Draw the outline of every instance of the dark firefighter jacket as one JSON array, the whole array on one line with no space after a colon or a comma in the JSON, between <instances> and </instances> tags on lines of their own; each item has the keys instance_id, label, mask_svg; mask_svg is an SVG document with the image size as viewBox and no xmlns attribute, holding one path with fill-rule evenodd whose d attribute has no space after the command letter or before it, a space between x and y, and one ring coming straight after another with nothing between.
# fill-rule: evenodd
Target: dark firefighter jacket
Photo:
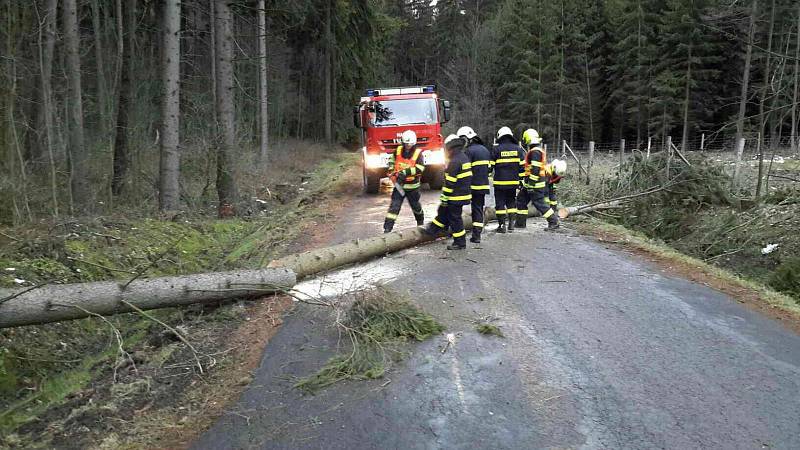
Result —
<instances>
[{"instance_id":1,"label":"dark firefighter jacket","mask_svg":"<svg viewBox=\"0 0 800 450\"><path fill-rule=\"evenodd\" d=\"M464 152L462 147L456 147L451 150L449 162L445 174L445 183L442 192L442 200L454 205L465 205L470 203L472 198L471 190L473 173L472 166L468 155Z\"/></svg>"},{"instance_id":2,"label":"dark firefighter jacket","mask_svg":"<svg viewBox=\"0 0 800 450\"><path fill-rule=\"evenodd\" d=\"M488 149L482 144L477 142L473 142L467 148L465 152L469 159L472 169L472 184L471 189L475 191L481 191L488 194L490 189L489 182L489 175L491 168L491 155Z\"/></svg>"},{"instance_id":3,"label":"dark firefighter jacket","mask_svg":"<svg viewBox=\"0 0 800 450\"><path fill-rule=\"evenodd\" d=\"M516 189L520 181L524 176L525 152L513 137L504 135L492 149L492 162L494 174L493 186L497 189L505 190L510 189Z\"/></svg>"}]
</instances>

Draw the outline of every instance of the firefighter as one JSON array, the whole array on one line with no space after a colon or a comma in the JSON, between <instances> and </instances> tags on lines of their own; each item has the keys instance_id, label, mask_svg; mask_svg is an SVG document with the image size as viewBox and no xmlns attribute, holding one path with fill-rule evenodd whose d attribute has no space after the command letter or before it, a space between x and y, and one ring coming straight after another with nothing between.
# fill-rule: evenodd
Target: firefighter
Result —
<instances>
[{"instance_id":1,"label":"firefighter","mask_svg":"<svg viewBox=\"0 0 800 450\"><path fill-rule=\"evenodd\" d=\"M509 127L502 127L497 131L496 144L492 150L493 183L494 189L496 213L498 224L496 231L500 233L513 232L517 210L516 203L517 189L524 174L523 170L525 157L525 153ZM508 219L508 228L506 228L506 219Z\"/></svg>"},{"instance_id":2,"label":"firefighter","mask_svg":"<svg viewBox=\"0 0 800 450\"><path fill-rule=\"evenodd\" d=\"M453 243L447 246L447 250L462 250L466 248L466 242L464 225L462 217L462 207L471 203L472 195L471 187L472 181L471 161L464 151L467 142L457 135L451 134L445 139L445 144L448 160L445 176L445 182L440 199L441 201L436 218L425 229L426 233L435 236L449 229L453 238Z\"/></svg>"},{"instance_id":3,"label":"firefighter","mask_svg":"<svg viewBox=\"0 0 800 450\"><path fill-rule=\"evenodd\" d=\"M566 172L567 165L565 161L557 159L547 166L547 190L548 194L546 201L556 215L558 212L557 187L556 185L563 179L563 176Z\"/></svg>"},{"instance_id":4,"label":"firefighter","mask_svg":"<svg viewBox=\"0 0 800 450\"><path fill-rule=\"evenodd\" d=\"M422 153L422 149L417 146L417 136L413 130L405 130L401 136L401 144L390 156L388 164L388 175L394 183L389 209L386 215L384 225L384 233L391 232L402 206L404 198L407 199L418 225L424 225L424 215L420 200L420 192L421 178L425 168Z\"/></svg>"},{"instance_id":5,"label":"firefighter","mask_svg":"<svg viewBox=\"0 0 800 450\"><path fill-rule=\"evenodd\" d=\"M484 227L484 216L485 196L490 193L489 176L491 169L491 155L488 149L484 146L482 141L471 127L463 126L458 130L456 134L467 142L465 153L468 157L470 161L472 169L472 180L471 191L472 195L471 206L472 230L470 242L475 243L481 243L481 234Z\"/></svg>"},{"instance_id":6,"label":"firefighter","mask_svg":"<svg viewBox=\"0 0 800 450\"><path fill-rule=\"evenodd\" d=\"M518 216L516 226L525 228L528 210L528 204L532 203L548 222L548 230L552 231L559 228L558 216L545 200L547 196L547 178L546 169L547 161L545 152L541 147L541 139L536 130L528 129L523 133L523 142L528 149L525 159L525 175L522 181L522 187L525 193L518 196L517 201Z\"/></svg>"}]
</instances>

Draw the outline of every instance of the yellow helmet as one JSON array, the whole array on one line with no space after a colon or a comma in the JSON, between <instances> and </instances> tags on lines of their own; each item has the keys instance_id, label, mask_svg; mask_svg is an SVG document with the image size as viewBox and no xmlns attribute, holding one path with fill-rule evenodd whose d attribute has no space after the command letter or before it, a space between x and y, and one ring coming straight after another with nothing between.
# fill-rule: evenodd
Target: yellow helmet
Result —
<instances>
[{"instance_id":1,"label":"yellow helmet","mask_svg":"<svg viewBox=\"0 0 800 450\"><path fill-rule=\"evenodd\" d=\"M523 134L522 139L523 143L527 146L533 145L537 145L541 144L541 138L538 132L534 129L527 129Z\"/></svg>"}]
</instances>

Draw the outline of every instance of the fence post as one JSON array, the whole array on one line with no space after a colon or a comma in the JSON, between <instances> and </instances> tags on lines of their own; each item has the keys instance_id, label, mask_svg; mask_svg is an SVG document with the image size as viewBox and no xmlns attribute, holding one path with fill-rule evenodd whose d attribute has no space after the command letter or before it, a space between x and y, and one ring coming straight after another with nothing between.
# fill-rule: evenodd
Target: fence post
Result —
<instances>
[{"instance_id":1,"label":"fence post","mask_svg":"<svg viewBox=\"0 0 800 450\"><path fill-rule=\"evenodd\" d=\"M623 168L625 156L625 139L621 139L620 142L620 153L619 151L620 156L619 160L620 162L619 173L619 177L621 181L622 178Z\"/></svg>"},{"instance_id":2,"label":"fence post","mask_svg":"<svg viewBox=\"0 0 800 450\"><path fill-rule=\"evenodd\" d=\"M587 185L589 184L590 180L590 172L593 165L594 152L595 148L595 142L590 140L589 145L589 149L588 164L586 174L587 172Z\"/></svg>"},{"instance_id":3,"label":"fence post","mask_svg":"<svg viewBox=\"0 0 800 450\"><path fill-rule=\"evenodd\" d=\"M647 145L646 158L648 160L650 159L651 147L651 142L652 138L650 137L648 137Z\"/></svg>"},{"instance_id":4,"label":"fence post","mask_svg":"<svg viewBox=\"0 0 800 450\"><path fill-rule=\"evenodd\" d=\"M704 151L705 136L704 132L701 136L700 151Z\"/></svg>"},{"instance_id":5,"label":"fence post","mask_svg":"<svg viewBox=\"0 0 800 450\"><path fill-rule=\"evenodd\" d=\"M736 156L733 175L732 180L732 188L735 190L737 187L738 180L740 169L740 165L742 158L745 142L745 138L740 138L739 142L737 142L736 151Z\"/></svg>"}]
</instances>

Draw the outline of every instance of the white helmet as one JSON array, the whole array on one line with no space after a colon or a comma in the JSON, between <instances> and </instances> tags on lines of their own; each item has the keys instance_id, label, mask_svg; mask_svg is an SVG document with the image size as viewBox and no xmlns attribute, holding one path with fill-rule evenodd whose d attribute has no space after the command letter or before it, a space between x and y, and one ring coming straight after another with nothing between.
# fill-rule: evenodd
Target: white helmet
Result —
<instances>
[{"instance_id":1,"label":"white helmet","mask_svg":"<svg viewBox=\"0 0 800 450\"><path fill-rule=\"evenodd\" d=\"M513 133L511 129L509 127L503 126L505 127L500 128L497 133L497 139L499 139L504 136L509 136L513 137Z\"/></svg>"},{"instance_id":2,"label":"white helmet","mask_svg":"<svg viewBox=\"0 0 800 450\"><path fill-rule=\"evenodd\" d=\"M401 140L402 144L406 145L411 146L415 145L417 142L417 138L416 133L412 130L407 130L403 132L401 136Z\"/></svg>"},{"instance_id":3,"label":"white helmet","mask_svg":"<svg viewBox=\"0 0 800 450\"><path fill-rule=\"evenodd\" d=\"M455 134L451 134L445 139L444 143L446 148L449 149L460 144L463 144L464 142L462 137Z\"/></svg>"},{"instance_id":4,"label":"white helmet","mask_svg":"<svg viewBox=\"0 0 800 450\"><path fill-rule=\"evenodd\" d=\"M463 126L455 133L459 136L464 137L468 139L472 139L478 135L475 132L471 127L467 126Z\"/></svg>"},{"instance_id":5,"label":"white helmet","mask_svg":"<svg viewBox=\"0 0 800 450\"><path fill-rule=\"evenodd\" d=\"M558 159L556 159L551 162L553 174L558 175L563 175L565 174L567 169L567 165L566 161Z\"/></svg>"}]
</instances>

